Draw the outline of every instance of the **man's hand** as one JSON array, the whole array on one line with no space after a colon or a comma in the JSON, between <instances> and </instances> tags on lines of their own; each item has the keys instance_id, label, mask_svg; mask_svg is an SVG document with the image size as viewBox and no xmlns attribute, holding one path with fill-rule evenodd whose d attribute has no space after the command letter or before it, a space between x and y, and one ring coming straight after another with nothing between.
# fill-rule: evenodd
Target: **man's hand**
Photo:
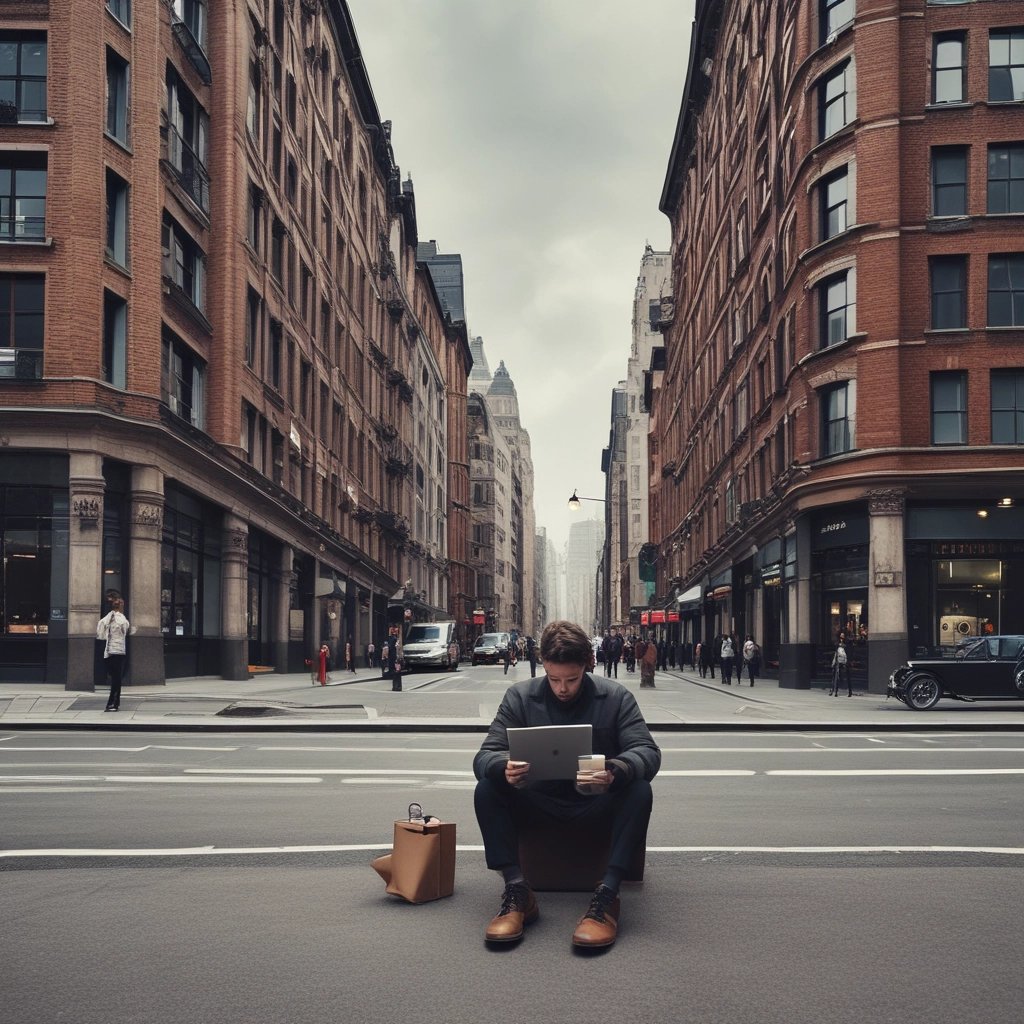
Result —
<instances>
[{"instance_id":1,"label":"man's hand","mask_svg":"<svg viewBox=\"0 0 1024 1024\"><path fill-rule=\"evenodd\" d=\"M613 780L613 772L607 769L599 772L578 772L576 778L576 789L581 795L590 796L596 796L607 792Z\"/></svg>"},{"instance_id":2,"label":"man's hand","mask_svg":"<svg viewBox=\"0 0 1024 1024\"><path fill-rule=\"evenodd\" d=\"M520 788L526 785L530 767L529 762L508 760L505 769L505 777L508 784L516 788Z\"/></svg>"}]
</instances>

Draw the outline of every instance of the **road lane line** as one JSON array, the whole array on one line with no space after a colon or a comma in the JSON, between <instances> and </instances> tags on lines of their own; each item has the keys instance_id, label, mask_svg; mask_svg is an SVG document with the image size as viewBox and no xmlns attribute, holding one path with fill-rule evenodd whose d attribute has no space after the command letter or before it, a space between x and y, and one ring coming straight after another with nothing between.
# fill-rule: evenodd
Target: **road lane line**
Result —
<instances>
[{"instance_id":1,"label":"road lane line","mask_svg":"<svg viewBox=\"0 0 1024 1024\"><path fill-rule=\"evenodd\" d=\"M101 848L62 848L15 850L0 850L0 858L91 857L100 858L225 856L282 854L367 852L392 849L390 841L369 844L308 845L251 847L217 847L211 845L181 848L127 848L123 849ZM722 845L718 846L647 846L647 854L671 853L750 853L776 855L805 854L832 856L839 854L940 854L1024 856L1024 847L913 845L839 846L750 846ZM457 844L457 852L483 853L483 846Z\"/></svg>"},{"instance_id":2,"label":"road lane line","mask_svg":"<svg viewBox=\"0 0 1024 1024\"><path fill-rule=\"evenodd\" d=\"M770 776L811 776L824 777L849 776L853 777L874 776L956 776L979 775L1024 775L1024 768L966 768L906 769L893 768L889 769L789 769L767 770L763 773Z\"/></svg>"},{"instance_id":3,"label":"road lane line","mask_svg":"<svg viewBox=\"0 0 1024 1024\"><path fill-rule=\"evenodd\" d=\"M4 791L6 782L25 783L50 783L87 782L185 784L205 783L216 784L313 784L324 781L320 778L308 777L262 777L258 778L219 776L203 776L198 778L183 776L158 776L99 775L77 776L49 775L0 775L0 792Z\"/></svg>"},{"instance_id":4,"label":"road lane line","mask_svg":"<svg viewBox=\"0 0 1024 1024\"><path fill-rule=\"evenodd\" d=\"M220 768L216 769L206 768L185 768L186 774L202 775L207 774L225 775L229 774L248 775L353 775L364 776L383 775L414 776L427 775L436 776L473 777L473 772L469 770L415 769L317 768L304 769L276 768Z\"/></svg>"}]
</instances>

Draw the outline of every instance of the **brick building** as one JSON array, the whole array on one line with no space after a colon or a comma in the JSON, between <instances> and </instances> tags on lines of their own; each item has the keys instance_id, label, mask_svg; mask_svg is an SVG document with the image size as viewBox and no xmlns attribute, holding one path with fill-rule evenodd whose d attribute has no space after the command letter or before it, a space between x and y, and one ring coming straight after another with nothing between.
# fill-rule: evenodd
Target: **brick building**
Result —
<instances>
[{"instance_id":1,"label":"brick building","mask_svg":"<svg viewBox=\"0 0 1024 1024\"><path fill-rule=\"evenodd\" d=\"M980 632L1024 632L1024 356L1024 19L1015 5L827 0L804 4L698 2L685 90L660 206L672 223L673 303L664 312L664 375L651 394L652 535L659 543L658 592L665 606L681 608L683 639L754 633L785 686L806 686L825 675L838 631L853 636L853 678L879 692L891 668L912 651L951 653L955 638Z\"/></svg>"},{"instance_id":2,"label":"brick building","mask_svg":"<svg viewBox=\"0 0 1024 1024\"><path fill-rule=\"evenodd\" d=\"M107 588L122 591L133 626L128 668L135 683L203 673L243 680L255 665L297 672L323 639L335 647L379 639L390 617L448 615L449 471L450 430L464 420L468 350L464 329L446 319L426 268L416 262L416 214L411 182L403 186L363 63L347 6L340 0L255 0L239 6L192 0L55 4L28 0L5 4L0 21L0 425L0 536L6 564L0 608L0 672L6 678L44 680L89 690L97 677L95 627ZM454 485L466 504L465 468Z\"/></svg>"}]
</instances>

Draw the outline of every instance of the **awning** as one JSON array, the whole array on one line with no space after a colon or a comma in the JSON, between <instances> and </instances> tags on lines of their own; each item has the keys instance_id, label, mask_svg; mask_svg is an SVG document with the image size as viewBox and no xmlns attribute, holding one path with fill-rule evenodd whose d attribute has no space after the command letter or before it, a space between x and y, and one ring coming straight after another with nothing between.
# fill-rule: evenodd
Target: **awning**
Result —
<instances>
[{"instance_id":1,"label":"awning","mask_svg":"<svg viewBox=\"0 0 1024 1024\"><path fill-rule=\"evenodd\" d=\"M703 590L701 585L697 584L687 590L675 599L680 611L698 609L702 603Z\"/></svg>"}]
</instances>

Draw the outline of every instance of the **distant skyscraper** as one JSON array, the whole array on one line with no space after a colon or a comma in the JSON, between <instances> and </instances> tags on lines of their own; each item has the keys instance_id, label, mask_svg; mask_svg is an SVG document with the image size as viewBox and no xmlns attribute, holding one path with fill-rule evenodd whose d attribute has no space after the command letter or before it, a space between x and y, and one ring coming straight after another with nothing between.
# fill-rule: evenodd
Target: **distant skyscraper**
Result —
<instances>
[{"instance_id":1,"label":"distant skyscraper","mask_svg":"<svg viewBox=\"0 0 1024 1024\"><path fill-rule=\"evenodd\" d=\"M465 321L465 314L463 272L461 255L456 253L443 254L438 252L436 240L418 243L417 250L417 260L426 264L443 306L449 313L453 321Z\"/></svg>"},{"instance_id":2,"label":"distant skyscraper","mask_svg":"<svg viewBox=\"0 0 1024 1024\"><path fill-rule=\"evenodd\" d=\"M565 567L567 618L588 630L599 630L604 625L597 621L596 607L597 585L596 575L605 536L605 524L602 518L572 524L570 528Z\"/></svg>"}]
</instances>

